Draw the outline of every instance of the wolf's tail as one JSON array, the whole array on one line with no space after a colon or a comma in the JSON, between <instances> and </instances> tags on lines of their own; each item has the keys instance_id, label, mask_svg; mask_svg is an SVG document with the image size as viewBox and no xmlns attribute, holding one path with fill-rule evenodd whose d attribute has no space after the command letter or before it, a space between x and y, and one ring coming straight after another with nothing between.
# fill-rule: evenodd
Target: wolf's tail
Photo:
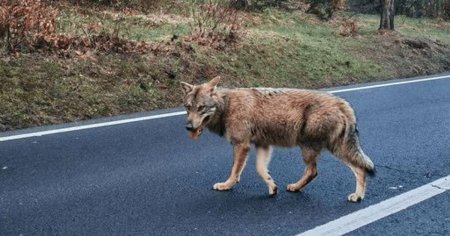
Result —
<instances>
[{"instance_id":1,"label":"wolf's tail","mask_svg":"<svg viewBox=\"0 0 450 236\"><path fill-rule=\"evenodd\" d=\"M355 124L345 127L343 133L345 133L338 142L334 142L333 146L330 150L339 158L343 160L346 163L352 166L363 168L369 176L375 176L376 172L375 165L371 160L364 152L361 147L359 142L358 131Z\"/></svg>"},{"instance_id":2,"label":"wolf's tail","mask_svg":"<svg viewBox=\"0 0 450 236\"><path fill-rule=\"evenodd\" d=\"M376 172L375 166L371 159L365 154L361 147L359 142L358 131L355 124L355 126L351 128L350 133L350 134L345 141L346 143L348 154L348 158L351 163L352 164L359 167L362 167L366 172L369 176L375 176Z\"/></svg>"}]
</instances>

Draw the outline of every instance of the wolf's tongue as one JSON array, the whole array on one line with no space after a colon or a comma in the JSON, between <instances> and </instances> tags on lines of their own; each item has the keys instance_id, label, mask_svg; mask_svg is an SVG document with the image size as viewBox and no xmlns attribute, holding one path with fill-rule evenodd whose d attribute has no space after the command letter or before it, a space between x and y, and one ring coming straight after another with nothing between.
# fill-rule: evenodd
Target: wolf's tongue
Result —
<instances>
[{"instance_id":1,"label":"wolf's tongue","mask_svg":"<svg viewBox=\"0 0 450 236\"><path fill-rule=\"evenodd\" d=\"M201 135L202 131L202 128L197 128L199 129L196 129L192 131L190 131L190 135L193 140L199 139L197 138Z\"/></svg>"}]
</instances>

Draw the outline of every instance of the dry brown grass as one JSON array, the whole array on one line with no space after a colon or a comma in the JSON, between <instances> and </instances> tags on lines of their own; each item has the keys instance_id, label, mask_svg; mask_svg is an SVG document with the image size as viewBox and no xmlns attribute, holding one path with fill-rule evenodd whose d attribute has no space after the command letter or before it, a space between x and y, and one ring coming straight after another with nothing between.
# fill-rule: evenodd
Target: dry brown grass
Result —
<instances>
[{"instance_id":1,"label":"dry brown grass","mask_svg":"<svg viewBox=\"0 0 450 236\"><path fill-rule=\"evenodd\" d=\"M13 2L5 1L0 4L0 37L1 43L6 45L7 50L11 52L20 51L32 51L40 48L59 44L59 39L57 34L56 36L56 18L59 13L57 9L47 4L40 0L23 0L21 1Z\"/></svg>"}]
</instances>

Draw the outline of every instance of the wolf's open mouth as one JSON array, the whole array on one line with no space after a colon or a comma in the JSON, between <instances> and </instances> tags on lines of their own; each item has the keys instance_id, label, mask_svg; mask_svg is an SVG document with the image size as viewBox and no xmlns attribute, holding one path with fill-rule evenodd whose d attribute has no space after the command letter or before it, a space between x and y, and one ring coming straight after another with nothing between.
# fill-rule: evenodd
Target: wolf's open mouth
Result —
<instances>
[{"instance_id":1,"label":"wolf's open mouth","mask_svg":"<svg viewBox=\"0 0 450 236\"><path fill-rule=\"evenodd\" d=\"M191 131L190 132L191 138L195 140L202 134L203 128L201 127L198 128Z\"/></svg>"}]
</instances>

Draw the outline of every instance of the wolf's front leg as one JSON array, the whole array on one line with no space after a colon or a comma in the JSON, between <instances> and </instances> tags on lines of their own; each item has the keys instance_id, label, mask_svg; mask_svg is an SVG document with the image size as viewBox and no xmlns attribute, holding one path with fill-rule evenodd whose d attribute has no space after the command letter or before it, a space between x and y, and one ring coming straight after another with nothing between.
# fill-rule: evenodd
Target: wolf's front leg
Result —
<instances>
[{"instance_id":1,"label":"wolf's front leg","mask_svg":"<svg viewBox=\"0 0 450 236\"><path fill-rule=\"evenodd\" d=\"M258 146L257 144L256 148L257 154L257 158L256 165L257 163L257 168L256 168L258 173L262 178L268 187L270 196L274 196L277 192L277 187L273 179L270 175L268 170L268 166L270 162L271 159L272 149L270 146Z\"/></svg>"},{"instance_id":2,"label":"wolf's front leg","mask_svg":"<svg viewBox=\"0 0 450 236\"><path fill-rule=\"evenodd\" d=\"M230 176L225 182L221 183L216 183L213 187L214 190L218 190L220 191L227 190L231 189L234 185L240 181L240 176L246 164L247 159L248 157L248 153L250 149L250 144L248 143L240 143L234 145L234 160L233 165Z\"/></svg>"}]
</instances>

